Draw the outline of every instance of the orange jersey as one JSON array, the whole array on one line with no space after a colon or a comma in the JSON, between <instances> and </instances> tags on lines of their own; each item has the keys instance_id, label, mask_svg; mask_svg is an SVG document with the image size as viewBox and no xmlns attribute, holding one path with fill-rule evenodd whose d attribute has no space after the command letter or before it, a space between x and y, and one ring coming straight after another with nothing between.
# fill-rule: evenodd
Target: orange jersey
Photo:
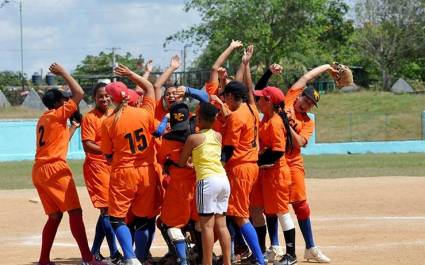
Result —
<instances>
[{"instance_id":1,"label":"orange jersey","mask_svg":"<svg viewBox=\"0 0 425 265\"><path fill-rule=\"evenodd\" d=\"M93 141L96 145L101 146L101 131L102 123L105 119L107 115L105 115L95 108L84 115L81 124L81 133L82 141ZM106 162L106 160L103 154L95 154L86 152L86 158L88 159Z\"/></svg>"},{"instance_id":2,"label":"orange jersey","mask_svg":"<svg viewBox=\"0 0 425 265\"><path fill-rule=\"evenodd\" d=\"M218 95L219 83L218 81L207 81L205 85L205 88L208 95Z\"/></svg>"},{"instance_id":3,"label":"orange jersey","mask_svg":"<svg viewBox=\"0 0 425 265\"><path fill-rule=\"evenodd\" d=\"M223 135L225 131L226 117L225 118L223 114L224 113L220 112L219 113L216 120L213 125L213 129ZM215 81L207 81L205 85L206 91L209 95L218 95L219 86L219 82ZM218 104L213 100L210 102L218 108L220 108Z\"/></svg>"},{"instance_id":4,"label":"orange jersey","mask_svg":"<svg viewBox=\"0 0 425 265\"><path fill-rule=\"evenodd\" d=\"M64 105L56 109L49 110L42 114L37 123L37 132L36 143L37 145L35 157L36 162L47 162L61 160L65 162L68 148L69 136L69 129L67 126L67 120L77 109L76 103L71 99L64 103Z\"/></svg>"},{"instance_id":5,"label":"orange jersey","mask_svg":"<svg viewBox=\"0 0 425 265\"><path fill-rule=\"evenodd\" d=\"M242 103L239 108L230 114L227 118L226 127L224 131L223 146L233 146L234 148L233 154L227 163L226 166L247 162L257 162L258 158L258 133L259 115L255 105L250 105L251 111L246 103Z\"/></svg>"},{"instance_id":6,"label":"orange jersey","mask_svg":"<svg viewBox=\"0 0 425 265\"><path fill-rule=\"evenodd\" d=\"M286 146L286 131L283 122L281 118L278 114L274 114L269 120L265 121L261 121L259 129L259 137L260 147L261 151L268 149L275 151L285 152ZM286 160L284 155L279 160L274 163L276 167L286 166Z\"/></svg>"},{"instance_id":7,"label":"orange jersey","mask_svg":"<svg viewBox=\"0 0 425 265\"><path fill-rule=\"evenodd\" d=\"M184 144L184 143L177 141L167 139L163 137L161 147L159 148L157 157L160 164L163 165L168 158L174 161L179 161L180 157ZM173 178L177 178L192 179L195 184L196 179L196 175L194 169L192 169L185 167L182 168L174 166L170 166L169 171L169 175Z\"/></svg>"},{"instance_id":8,"label":"orange jersey","mask_svg":"<svg viewBox=\"0 0 425 265\"><path fill-rule=\"evenodd\" d=\"M103 121L102 128L101 149L104 154L113 154L112 163L112 168L120 168L146 166L155 162L155 154L152 133L154 129L154 117L155 103L153 99L145 96L143 100L143 105L139 108L128 106L123 107L121 115L117 122L115 122L115 114L108 117Z\"/></svg>"},{"instance_id":9,"label":"orange jersey","mask_svg":"<svg viewBox=\"0 0 425 265\"><path fill-rule=\"evenodd\" d=\"M157 122L156 126L157 125L161 122L164 116L168 113L169 113L168 109L164 108L163 100L162 96L160 99L155 102L155 113L154 117Z\"/></svg>"},{"instance_id":10,"label":"orange jersey","mask_svg":"<svg viewBox=\"0 0 425 265\"><path fill-rule=\"evenodd\" d=\"M288 92L285 97L285 111L292 113L292 118L288 121L293 129L308 142L309 139L313 133L314 129L314 121L308 117L307 113L303 113L295 112L294 105L297 99L303 92L303 88L298 88L292 87ZM286 156L288 164L296 163L298 162L302 163L301 149L294 146L293 150L291 152L287 152Z\"/></svg>"}]
</instances>

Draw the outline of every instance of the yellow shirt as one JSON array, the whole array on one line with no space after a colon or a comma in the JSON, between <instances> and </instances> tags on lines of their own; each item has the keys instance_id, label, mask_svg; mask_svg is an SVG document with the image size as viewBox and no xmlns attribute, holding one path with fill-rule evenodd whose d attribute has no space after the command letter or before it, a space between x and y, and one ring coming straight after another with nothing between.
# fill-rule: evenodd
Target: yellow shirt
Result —
<instances>
[{"instance_id":1,"label":"yellow shirt","mask_svg":"<svg viewBox=\"0 0 425 265\"><path fill-rule=\"evenodd\" d=\"M225 171L221 163L221 142L217 139L215 130L209 129L207 130L203 130L199 133L204 135L205 139L203 143L196 147L192 151L192 162L195 168L197 181L204 179L211 176L225 176Z\"/></svg>"}]
</instances>

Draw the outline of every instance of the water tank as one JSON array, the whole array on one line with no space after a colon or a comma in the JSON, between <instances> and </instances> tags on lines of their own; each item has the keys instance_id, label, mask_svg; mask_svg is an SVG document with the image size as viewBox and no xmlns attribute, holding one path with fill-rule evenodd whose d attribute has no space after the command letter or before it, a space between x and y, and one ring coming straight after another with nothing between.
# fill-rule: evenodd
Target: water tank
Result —
<instances>
[{"instance_id":1,"label":"water tank","mask_svg":"<svg viewBox=\"0 0 425 265\"><path fill-rule=\"evenodd\" d=\"M41 85L42 81L42 76L37 72L35 72L32 76L32 82L33 84L39 86L37 85Z\"/></svg>"},{"instance_id":2,"label":"water tank","mask_svg":"<svg viewBox=\"0 0 425 265\"><path fill-rule=\"evenodd\" d=\"M55 81L55 76L54 74L49 72L50 73L47 73L46 77L46 81L47 85L51 86L54 85Z\"/></svg>"}]
</instances>

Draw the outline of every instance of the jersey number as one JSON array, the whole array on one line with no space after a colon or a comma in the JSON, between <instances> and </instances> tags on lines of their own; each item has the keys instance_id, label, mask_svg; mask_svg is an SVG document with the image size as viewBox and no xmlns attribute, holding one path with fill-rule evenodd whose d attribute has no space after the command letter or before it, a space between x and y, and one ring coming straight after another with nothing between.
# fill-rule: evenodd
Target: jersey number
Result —
<instances>
[{"instance_id":1,"label":"jersey number","mask_svg":"<svg viewBox=\"0 0 425 265\"><path fill-rule=\"evenodd\" d=\"M44 126L40 126L38 130L39 134L40 134L38 143L39 145L39 147L41 147L45 145L45 143L43 139L44 135Z\"/></svg>"},{"instance_id":2,"label":"jersey number","mask_svg":"<svg viewBox=\"0 0 425 265\"><path fill-rule=\"evenodd\" d=\"M143 133L143 128L141 128L136 130L132 133L129 133L123 136L128 140L132 155L136 153L136 149L135 144L136 143L138 152L139 151L142 151L147 148L147 141L145 136ZM133 137L134 134L134 139Z\"/></svg>"}]
</instances>

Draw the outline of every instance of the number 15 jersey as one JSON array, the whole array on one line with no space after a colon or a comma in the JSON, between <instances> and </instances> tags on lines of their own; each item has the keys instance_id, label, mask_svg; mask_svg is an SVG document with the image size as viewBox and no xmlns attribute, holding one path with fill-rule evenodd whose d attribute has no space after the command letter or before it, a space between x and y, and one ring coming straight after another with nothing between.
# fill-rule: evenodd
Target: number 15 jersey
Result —
<instances>
[{"instance_id":1,"label":"number 15 jersey","mask_svg":"<svg viewBox=\"0 0 425 265\"><path fill-rule=\"evenodd\" d=\"M105 119L102 125L101 149L104 154L112 154L112 168L121 168L146 166L155 162L155 155L152 134L151 132L154 130L154 117L155 103L153 99L145 96L141 107L137 108L129 106L123 107L119 120L115 121L115 113Z\"/></svg>"}]
</instances>

